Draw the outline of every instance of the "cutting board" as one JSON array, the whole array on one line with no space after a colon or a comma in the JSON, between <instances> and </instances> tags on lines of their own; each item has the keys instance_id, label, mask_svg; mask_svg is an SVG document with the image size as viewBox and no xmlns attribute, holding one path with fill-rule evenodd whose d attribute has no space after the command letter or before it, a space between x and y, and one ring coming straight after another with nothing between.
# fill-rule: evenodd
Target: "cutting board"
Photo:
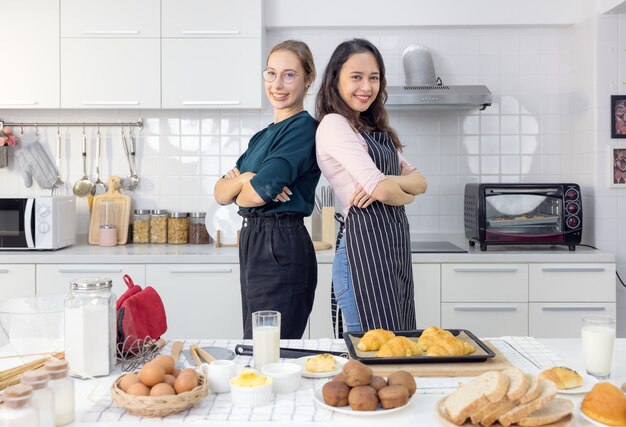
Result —
<instances>
[{"instance_id":1,"label":"cutting board","mask_svg":"<svg viewBox=\"0 0 626 427\"><path fill-rule=\"evenodd\" d=\"M400 370L406 370L414 376L423 377L435 377L476 376L488 371L497 370L501 370L514 367L503 354L498 351L496 347L487 341L482 341L495 353L495 357L488 359L484 362L443 363L424 363L402 364L369 364L375 375L386 376L395 371Z\"/></svg>"},{"instance_id":2,"label":"cutting board","mask_svg":"<svg viewBox=\"0 0 626 427\"><path fill-rule=\"evenodd\" d=\"M93 203L90 222L88 243L92 245L98 245L99 241L99 228L101 224L102 214L102 206L104 201L112 201L115 207L117 231L117 245L123 245L127 243L131 204L131 197L120 193L121 185L121 179L117 176L111 176L109 179L107 192L93 197Z\"/></svg>"}]
</instances>

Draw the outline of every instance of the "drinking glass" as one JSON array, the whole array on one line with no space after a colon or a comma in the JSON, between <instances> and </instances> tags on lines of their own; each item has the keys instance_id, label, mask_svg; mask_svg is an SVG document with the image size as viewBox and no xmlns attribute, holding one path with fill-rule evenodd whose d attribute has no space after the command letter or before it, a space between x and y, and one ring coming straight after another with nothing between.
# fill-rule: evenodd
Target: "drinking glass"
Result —
<instances>
[{"instance_id":1,"label":"drinking glass","mask_svg":"<svg viewBox=\"0 0 626 427\"><path fill-rule=\"evenodd\" d=\"M281 316L280 312L276 311L257 311L252 314L253 338L253 349L254 365L257 370L270 363L275 363L279 361L280 353L280 338Z\"/></svg>"},{"instance_id":2,"label":"drinking glass","mask_svg":"<svg viewBox=\"0 0 626 427\"><path fill-rule=\"evenodd\" d=\"M605 380L609 378L611 370L614 350L615 332L615 319L607 316L583 316L581 333L584 361L587 373L601 380Z\"/></svg>"}]
</instances>

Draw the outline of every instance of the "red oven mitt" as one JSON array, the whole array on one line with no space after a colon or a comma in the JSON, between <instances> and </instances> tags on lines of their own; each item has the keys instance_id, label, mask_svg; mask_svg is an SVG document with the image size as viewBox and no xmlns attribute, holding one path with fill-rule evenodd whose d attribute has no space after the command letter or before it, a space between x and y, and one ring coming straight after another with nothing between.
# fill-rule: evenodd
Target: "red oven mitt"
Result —
<instances>
[{"instance_id":1,"label":"red oven mitt","mask_svg":"<svg viewBox=\"0 0 626 427\"><path fill-rule=\"evenodd\" d=\"M142 340L148 336L156 340L167 330L166 314L162 300L154 288L148 286L143 289L139 285L135 285L133 281L129 275L124 275L123 279L128 288L126 292L117 300L117 339L118 347L125 351L131 350L137 343L138 339Z\"/></svg>"}]
</instances>

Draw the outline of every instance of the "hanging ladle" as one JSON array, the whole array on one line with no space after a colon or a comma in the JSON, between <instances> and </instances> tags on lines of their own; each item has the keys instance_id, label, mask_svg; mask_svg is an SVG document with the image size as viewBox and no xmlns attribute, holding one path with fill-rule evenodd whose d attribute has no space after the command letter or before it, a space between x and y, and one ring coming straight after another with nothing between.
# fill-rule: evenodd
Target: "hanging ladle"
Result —
<instances>
[{"instance_id":1,"label":"hanging ladle","mask_svg":"<svg viewBox=\"0 0 626 427\"><path fill-rule=\"evenodd\" d=\"M91 194L94 195L104 194L107 190L107 188L103 181L101 181L100 177L101 155L101 137L100 128L99 125L97 130L96 149L96 180L92 189Z\"/></svg>"},{"instance_id":2,"label":"hanging ladle","mask_svg":"<svg viewBox=\"0 0 626 427\"><path fill-rule=\"evenodd\" d=\"M136 173L135 152L135 146L134 137L132 133L132 128L129 128L129 133L130 145L122 127L122 138L123 146L127 159L129 167L130 172L128 177L123 180L123 188L130 191L134 191L138 185L139 179Z\"/></svg>"},{"instance_id":3,"label":"hanging ladle","mask_svg":"<svg viewBox=\"0 0 626 427\"><path fill-rule=\"evenodd\" d=\"M94 184L90 179L87 174L86 150L87 142L87 138L84 126L83 128L82 143L83 172L83 177L76 182L73 187L73 193L78 197L85 197L92 193L93 188Z\"/></svg>"}]
</instances>

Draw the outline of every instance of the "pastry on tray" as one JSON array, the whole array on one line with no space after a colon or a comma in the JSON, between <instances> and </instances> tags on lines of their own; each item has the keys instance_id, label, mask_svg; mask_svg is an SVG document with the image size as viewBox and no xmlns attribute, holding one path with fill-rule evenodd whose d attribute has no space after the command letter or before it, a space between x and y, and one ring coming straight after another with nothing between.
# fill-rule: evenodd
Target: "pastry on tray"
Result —
<instances>
[{"instance_id":1,"label":"pastry on tray","mask_svg":"<svg viewBox=\"0 0 626 427\"><path fill-rule=\"evenodd\" d=\"M539 378L555 382L559 390L581 387L583 383L583 378L578 372L569 368L561 366L555 366L557 367L550 368L543 371L539 374Z\"/></svg>"},{"instance_id":2,"label":"pastry on tray","mask_svg":"<svg viewBox=\"0 0 626 427\"><path fill-rule=\"evenodd\" d=\"M405 357L418 356L422 354L422 352L418 344L414 341L402 336L396 336L387 342L380 348L376 354L376 357L386 357L390 358L395 357Z\"/></svg>"},{"instance_id":3,"label":"pastry on tray","mask_svg":"<svg viewBox=\"0 0 626 427\"><path fill-rule=\"evenodd\" d=\"M357 344L357 348L361 351L377 351L388 341L395 337L395 335L393 332L383 329L375 329L366 332Z\"/></svg>"}]
</instances>

